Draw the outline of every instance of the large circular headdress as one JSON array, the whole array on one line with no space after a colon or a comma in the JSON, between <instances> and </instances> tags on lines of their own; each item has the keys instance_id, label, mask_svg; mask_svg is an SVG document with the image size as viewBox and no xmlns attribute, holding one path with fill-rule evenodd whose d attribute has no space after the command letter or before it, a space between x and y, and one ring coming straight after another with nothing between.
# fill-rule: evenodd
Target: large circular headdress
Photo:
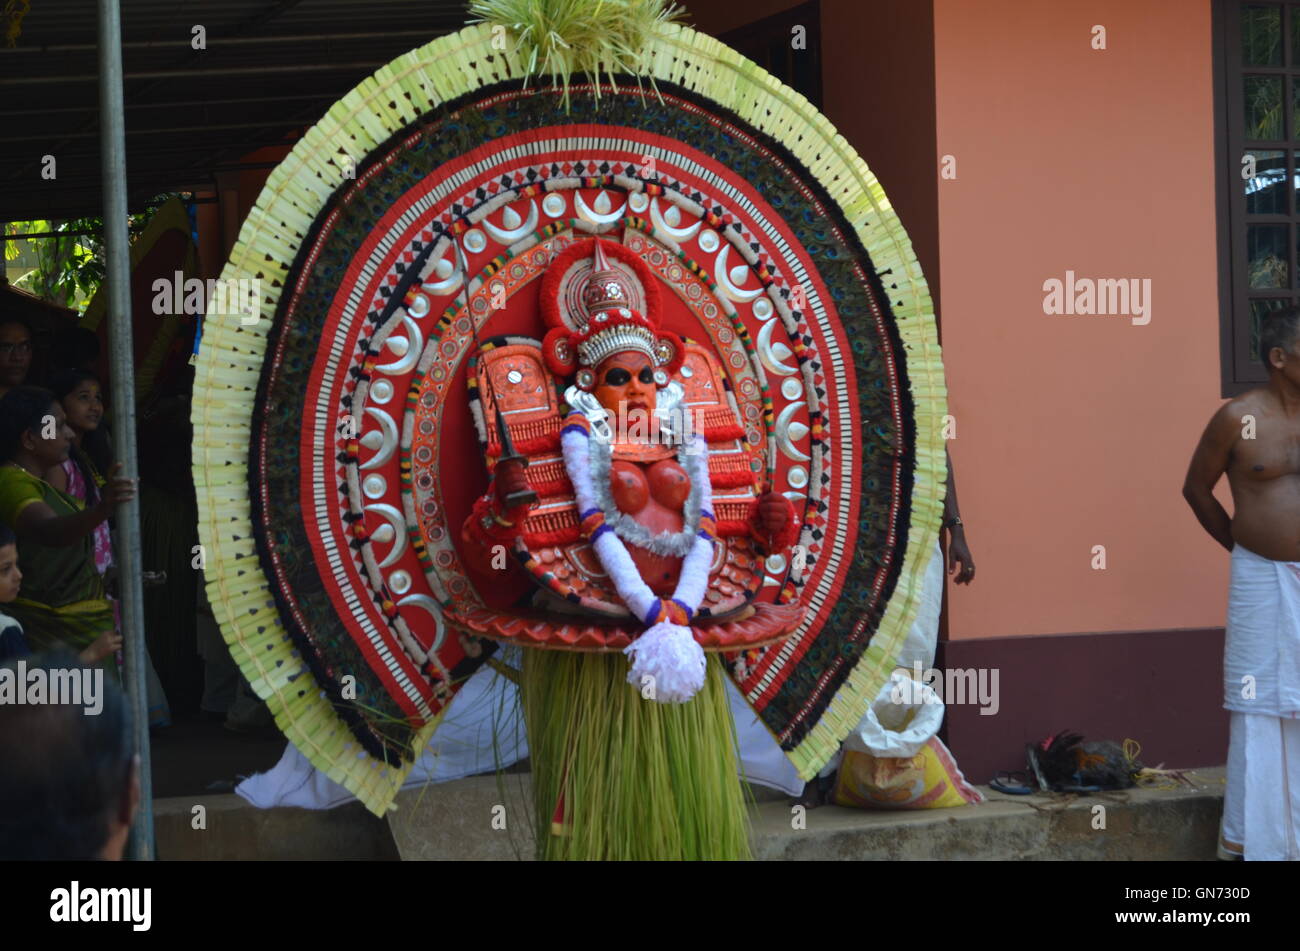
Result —
<instances>
[{"instance_id":1,"label":"large circular headdress","mask_svg":"<svg viewBox=\"0 0 1300 951\"><path fill-rule=\"evenodd\" d=\"M547 330L545 282L564 311L579 303L583 252L566 253L597 235L640 287L632 303L664 339L685 338L715 354L724 399L745 432L734 475L792 498L804 527L793 557L768 557L759 598L805 604L806 620L790 640L728 657L731 677L804 776L812 776L835 751L890 672L916 608L920 579L937 534L942 495L944 386L930 298L905 231L865 164L808 101L711 37L659 20L642 44L638 72L649 83L572 81L564 91L529 81L530 55L487 23L471 26L395 59L335 104L275 170L242 228L222 281L256 280L262 294L259 316L209 314L196 374L194 462L209 598L234 656L284 732L311 761L377 812L386 809L456 689L496 648L446 626L443 606L496 595L476 584L458 549L458 527L486 483L466 385L484 348L536 345ZM503 363L500 390L518 401L545 400L561 381Z\"/></svg>"}]
</instances>

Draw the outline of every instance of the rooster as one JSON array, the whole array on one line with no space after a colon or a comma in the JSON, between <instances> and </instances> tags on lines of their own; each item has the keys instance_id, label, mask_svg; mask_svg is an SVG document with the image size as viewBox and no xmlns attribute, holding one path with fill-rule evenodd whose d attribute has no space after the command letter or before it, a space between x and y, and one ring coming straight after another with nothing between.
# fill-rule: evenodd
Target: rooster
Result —
<instances>
[{"instance_id":1,"label":"rooster","mask_svg":"<svg viewBox=\"0 0 1300 951\"><path fill-rule=\"evenodd\" d=\"M1127 755L1121 745L1112 741L1084 741L1080 734L1062 731L1026 747L1028 763L1042 790L1069 791L1113 790L1134 787L1134 775L1143 768L1141 763Z\"/></svg>"}]
</instances>

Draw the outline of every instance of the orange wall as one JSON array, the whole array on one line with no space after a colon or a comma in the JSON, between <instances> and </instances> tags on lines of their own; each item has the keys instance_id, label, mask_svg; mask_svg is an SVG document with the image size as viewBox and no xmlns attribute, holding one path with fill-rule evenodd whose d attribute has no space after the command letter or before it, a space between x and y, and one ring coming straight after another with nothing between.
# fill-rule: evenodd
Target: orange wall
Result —
<instances>
[{"instance_id":1,"label":"orange wall","mask_svg":"<svg viewBox=\"0 0 1300 951\"><path fill-rule=\"evenodd\" d=\"M949 588L949 637L1222 626L1226 604L1227 555L1202 532L1179 493L1185 468L1200 431L1220 401L1210 3L1206 0L1098 0L1044 3L1037 0L934 0L938 152L956 156L958 179L939 182L939 225L945 359L958 438L950 444L978 574L972 588ZM1080 276L1152 279L1152 320L1144 327L1118 317L1048 317L1043 312L1043 282L1070 269ZM1094 52L1089 44L1093 24L1107 27L1107 50ZM1093 545L1106 546L1107 570L1089 567Z\"/></svg>"}]
</instances>

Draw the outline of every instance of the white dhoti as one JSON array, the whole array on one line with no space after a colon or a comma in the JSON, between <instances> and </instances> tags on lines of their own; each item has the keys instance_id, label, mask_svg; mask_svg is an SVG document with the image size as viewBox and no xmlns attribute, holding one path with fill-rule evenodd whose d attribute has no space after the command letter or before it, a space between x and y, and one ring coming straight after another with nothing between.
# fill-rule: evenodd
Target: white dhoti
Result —
<instances>
[{"instance_id":1,"label":"white dhoti","mask_svg":"<svg viewBox=\"0 0 1300 951\"><path fill-rule=\"evenodd\" d=\"M1232 713L1221 845L1225 851L1241 854L1248 860L1300 860L1300 562L1280 562L1266 559L1238 544L1233 549L1224 661L1225 708Z\"/></svg>"}]
</instances>

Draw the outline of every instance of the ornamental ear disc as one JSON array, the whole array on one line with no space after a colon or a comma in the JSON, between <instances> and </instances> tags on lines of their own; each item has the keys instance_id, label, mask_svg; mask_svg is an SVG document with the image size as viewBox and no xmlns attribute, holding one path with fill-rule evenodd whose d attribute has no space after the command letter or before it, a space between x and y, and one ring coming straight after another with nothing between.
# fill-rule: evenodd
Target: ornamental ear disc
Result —
<instances>
[{"instance_id":1,"label":"ornamental ear disc","mask_svg":"<svg viewBox=\"0 0 1300 951\"><path fill-rule=\"evenodd\" d=\"M592 369L586 368L580 368L575 375L575 382L578 387L585 391L589 392L595 387L595 375Z\"/></svg>"}]
</instances>

